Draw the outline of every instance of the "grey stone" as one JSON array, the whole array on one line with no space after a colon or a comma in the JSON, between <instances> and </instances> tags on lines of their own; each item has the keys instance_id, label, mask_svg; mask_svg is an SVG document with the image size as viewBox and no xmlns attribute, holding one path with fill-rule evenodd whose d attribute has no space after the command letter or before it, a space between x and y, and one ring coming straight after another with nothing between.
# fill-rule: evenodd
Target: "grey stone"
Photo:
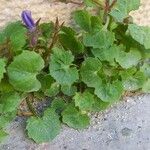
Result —
<instances>
[{"instance_id":1,"label":"grey stone","mask_svg":"<svg viewBox=\"0 0 150 150\"><path fill-rule=\"evenodd\" d=\"M121 132L123 136L129 136L131 134L132 130L133 129L130 129L126 127L122 129Z\"/></svg>"}]
</instances>

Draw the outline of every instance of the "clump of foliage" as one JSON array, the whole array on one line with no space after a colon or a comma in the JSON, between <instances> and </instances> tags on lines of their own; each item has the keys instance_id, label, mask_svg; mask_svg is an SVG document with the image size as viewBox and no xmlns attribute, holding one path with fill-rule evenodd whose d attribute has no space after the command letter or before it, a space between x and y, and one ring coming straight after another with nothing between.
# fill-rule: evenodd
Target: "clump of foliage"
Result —
<instances>
[{"instance_id":1,"label":"clump of foliage","mask_svg":"<svg viewBox=\"0 0 150 150\"><path fill-rule=\"evenodd\" d=\"M40 24L38 20L35 24L29 11L23 12L22 17L26 27L24 27L20 21L8 25L5 29L0 32L0 141L8 134L3 130L7 123L11 121L17 114L20 104L25 101L31 112L32 116L28 118L26 128L28 136L38 143L50 141L54 139L59 134L62 122L75 129L82 129L88 127L90 120L88 114L90 112L102 111L110 105L118 101L125 92L130 92L141 91L146 93L150 92L150 65L149 61L150 55L150 28L139 26L133 23L129 11L137 9L140 5L140 0L85 0L85 8L82 10L78 10L73 13L73 17L77 25L74 28L65 26L56 19L56 23L44 23ZM43 111L40 115L33 104L33 100L44 99L49 96L51 100L51 105ZM89 11L89 7L96 8L97 11L93 14Z\"/></svg>"}]
</instances>

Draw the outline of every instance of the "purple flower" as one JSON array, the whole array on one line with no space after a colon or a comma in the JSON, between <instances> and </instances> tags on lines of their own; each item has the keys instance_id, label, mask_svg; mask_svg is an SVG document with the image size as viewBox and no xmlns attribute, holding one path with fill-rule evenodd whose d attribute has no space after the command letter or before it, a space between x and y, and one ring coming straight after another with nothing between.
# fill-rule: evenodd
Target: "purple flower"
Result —
<instances>
[{"instance_id":1,"label":"purple flower","mask_svg":"<svg viewBox=\"0 0 150 150\"><path fill-rule=\"evenodd\" d=\"M29 30L31 32L35 31L36 27L36 24L32 18L31 13L32 12L28 10L24 10L21 15L23 21L26 26Z\"/></svg>"}]
</instances>

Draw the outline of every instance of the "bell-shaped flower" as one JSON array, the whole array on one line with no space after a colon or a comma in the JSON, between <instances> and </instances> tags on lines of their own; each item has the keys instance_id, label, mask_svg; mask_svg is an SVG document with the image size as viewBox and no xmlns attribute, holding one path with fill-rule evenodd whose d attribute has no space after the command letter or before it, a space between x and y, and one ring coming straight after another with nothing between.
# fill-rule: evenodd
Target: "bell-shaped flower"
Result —
<instances>
[{"instance_id":1,"label":"bell-shaped flower","mask_svg":"<svg viewBox=\"0 0 150 150\"><path fill-rule=\"evenodd\" d=\"M28 10L24 10L21 15L22 19L22 20L26 26L27 28L27 30L28 28L30 32L34 32L36 29L36 24L33 19L31 13L32 12Z\"/></svg>"}]
</instances>

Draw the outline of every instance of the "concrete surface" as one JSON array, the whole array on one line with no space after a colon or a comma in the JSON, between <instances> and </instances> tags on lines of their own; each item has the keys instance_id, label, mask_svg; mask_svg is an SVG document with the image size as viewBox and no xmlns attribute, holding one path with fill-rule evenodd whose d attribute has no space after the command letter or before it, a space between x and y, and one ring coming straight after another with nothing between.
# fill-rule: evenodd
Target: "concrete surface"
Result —
<instances>
[{"instance_id":1,"label":"concrete surface","mask_svg":"<svg viewBox=\"0 0 150 150\"><path fill-rule=\"evenodd\" d=\"M91 125L89 128L82 131L78 131L67 127L68 126L63 126L61 133L50 143L45 143L38 145L31 141L26 138L25 133L25 122L23 118L19 118L15 121L8 127L8 131L10 134L9 138L5 142L4 144L0 146L0 150L150 150L150 95L143 95L139 96L129 97L102 113L91 114L92 118L91 121Z\"/></svg>"}]
</instances>

